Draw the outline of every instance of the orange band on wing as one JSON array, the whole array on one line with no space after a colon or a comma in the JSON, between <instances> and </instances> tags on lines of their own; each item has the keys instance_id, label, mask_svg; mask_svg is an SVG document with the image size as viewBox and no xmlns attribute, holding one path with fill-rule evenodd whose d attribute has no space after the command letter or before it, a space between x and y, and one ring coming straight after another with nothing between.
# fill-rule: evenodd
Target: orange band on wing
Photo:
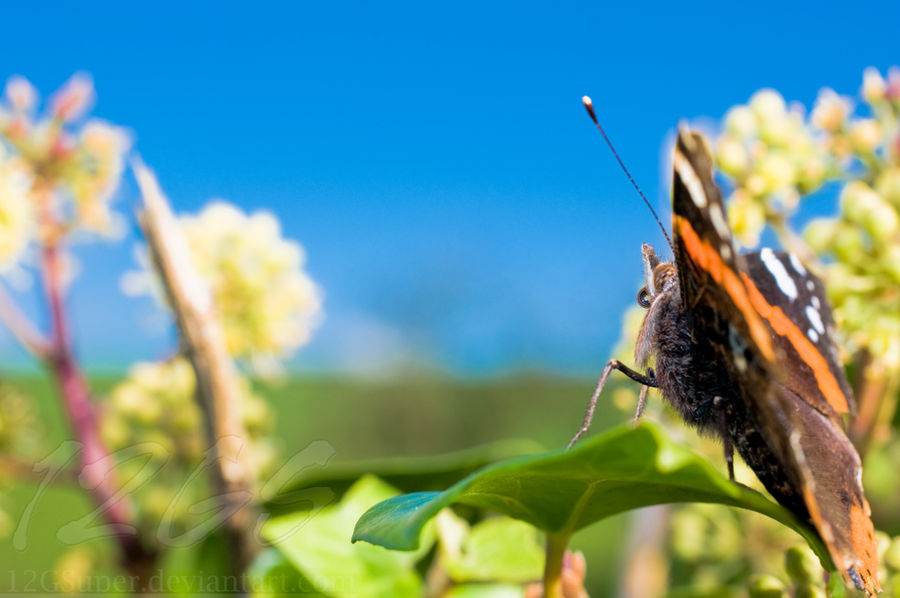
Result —
<instances>
[{"instance_id":1,"label":"orange band on wing","mask_svg":"<svg viewBox=\"0 0 900 598\"><path fill-rule=\"evenodd\" d=\"M867 595L873 595L881 589L877 576L878 563L877 548L874 533L874 528L870 516L870 507L863 497L863 506L857 505L850 505L850 532L855 554L861 565L862 570L858 572L863 582Z\"/></svg>"},{"instance_id":2,"label":"orange band on wing","mask_svg":"<svg viewBox=\"0 0 900 598\"><path fill-rule=\"evenodd\" d=\"M759 314L750 301L745 286L734 270L724 263L719 251L700 239L689 222L683 217L675 215L673 219L675 228L685 247L692 261L709 274L717 284L721 285L743 316L749 328L752 339L764 357L771 362L776 361L769 329L763 323Z\"/></svg>"},{"instance_id":3,"label":"orange band on wing","mask_svg":"<svg viewBox=\"0 0 900 598\"><path fill-rule=\"evenodd\" d=\"M831 406L839 413L845 413L850 411L848 402L837 380L831 371L826 360L809 339L785 314L779 307L769 304L750 278L742 272L742 277L752 303L758 313L767 321L776 333L787 338L800 357L811 369L816 379L819 390Z\"/></svg>"}]
</instances>

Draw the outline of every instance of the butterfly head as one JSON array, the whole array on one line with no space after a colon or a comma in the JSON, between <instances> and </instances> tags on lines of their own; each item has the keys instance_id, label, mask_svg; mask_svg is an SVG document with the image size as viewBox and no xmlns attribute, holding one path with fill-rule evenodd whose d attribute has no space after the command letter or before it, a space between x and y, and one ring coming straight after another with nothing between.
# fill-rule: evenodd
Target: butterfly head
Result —
<instances>
[{"instance_id":1,"label":"butterfly head","mask_svg":"<svg viewBox=\"0 0 900 598\"><path fill-rule=\"evenodd\" d=\"M673 300L679 298L677 270L673 263L661 261L650 244L642 244L642 251L645 281L645 285L639 292L637 298L638 304L648 310L638 336L635 353L635 359L639 366L645 366L652 353L660 322L664 316L671 312L668 308Z\"/></svg>"}]
</instances>

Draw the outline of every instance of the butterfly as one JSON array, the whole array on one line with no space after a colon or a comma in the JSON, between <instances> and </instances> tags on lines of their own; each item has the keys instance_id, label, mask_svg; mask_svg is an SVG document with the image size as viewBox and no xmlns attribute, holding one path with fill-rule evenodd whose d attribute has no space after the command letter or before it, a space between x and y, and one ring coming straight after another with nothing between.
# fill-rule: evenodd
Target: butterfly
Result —
<instances>
[{"instance_id":1,"label":"butterfly","mask_svg":"<svg viewBox=\"0 0 900 598\"><path fill-rule=\"evenodd\" d=\"M776 501L815 527L846 582L872 596L880 589L877 573L877 551L869 505L863 494L861 459L845 432L844 417L854 413L854 400L833 341L834 322L823 284L795 255L766 249L756 253L738 254L733 241L720 191L713 177L713 164L708 146L702 135L683 128L678 133L673 162L673 262L662 261L650 245L642 245L645 285L638 294L638 303L647 310L636 341L635 361L645 374L612 359L604 369L583 424L570 446L587 430L599 395L613 369L622 372L642 385L636 418L640 417L648 388L656 388L690 426L722 440L730 478L734 481L733 454L735 448ZM584 103L599 128L588 97Z\"/></svg>"}]
</instances>

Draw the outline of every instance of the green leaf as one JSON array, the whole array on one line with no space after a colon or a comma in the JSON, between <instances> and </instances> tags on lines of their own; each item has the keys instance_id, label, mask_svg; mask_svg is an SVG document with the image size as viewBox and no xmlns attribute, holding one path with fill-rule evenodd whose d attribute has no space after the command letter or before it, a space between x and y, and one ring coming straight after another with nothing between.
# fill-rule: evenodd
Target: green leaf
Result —
<instances>
[{"instance_id":1,"label":"green leaf","mask_svg":"<svg viewBox=\"0 0 900 598\"><path fill-rule=\"evenodd\" d=\"M522 598L523 594L523 589L520 585L502 584L466 584L452 587L444 596L444 598Z\"/></svg>"},{"instance_id":2,"label":"green leaf","mask_svg":"<svg viewBox=\"0 0 900 598\"><path fill-rule=\"evenodd\" d=\"M321 493L331 490L330 496L341 497L357 480L366 475L374 475L402 492L443 489L487 465L511 457L537 453L545 449L533 441L522 439L500 441L456 452L435 456L390 458L346 463L330 464L323 468L306 468L290 483L288 487L266 501L265 508L271 515L281 515L299 510L307 510L311 502L308 490L314 489Z\"/></svg>"},{"instance_id":3,"label":"green leaf","mask_svg":"<svg viewBox=\"0 0 900 598\"><path fill-rule=\"evenodd\" d=\"M363 478L350 488L340 503L314 511L303 511L272 519L263 526L262 535L285 556L311 585L311 589L326 595L344 595L348 593L364 596L391 598L416 597L422 594L421 581L414 568L416 563L430 547L431 542L424 542L421 550L413 553L392 552L378 546L350 544L350 538L354 523L367 508L396 494L395 490L373 476Z\"/></svg>"},{"instance_id":4,"label":"green leaf","mask_svg":"<svg viewBox=\"0 0 900 598\"><path fill-rule=\"evenodd\" d=\"M269 598L302 594L303 598L320 598L327 595L313 590L314 584L303 576L291 562L278 549L270 547L263 550L258 556L247 573L251 585L253 597Z\"/></svg>"},{"instance_id":5,"label":"green leaf","mask_svg":"<svg viewBox=\"0 0 900 598\"><path fill-rule=\"evenodd\" d=\"M469 476L442 492L421 492L392 498L374 506L358 521L352 538L397 550L410 550L416 548L422 527L443 508L452 504L463 504L495 511L527 522L548 533L565 537L601 519L629 510L651 505L684 502L719 503L756 511L788 526L805 538L827 570L834 569L826 549L814 530L781 506L748 487L731 482L702 457L672 441L654 424L643 423L635 427L623 426L584 441L571 451L557 450L538 455L510 459L487 467Z\"/></svg>"},{"instance_id":6,"label":"green leaf","mask_svg":"<svg viewBox=\"0 0 900 598\"><path fill-rule=\"evenodd\" d=\"M445 566L449 575L455 581L485 581L520 583L539 580L543 571L544 559L544 547L535 528L521 521L503 517L492 517L473 526L463 542L459 554L448 556Z\"/></svg>"}]
</instances>

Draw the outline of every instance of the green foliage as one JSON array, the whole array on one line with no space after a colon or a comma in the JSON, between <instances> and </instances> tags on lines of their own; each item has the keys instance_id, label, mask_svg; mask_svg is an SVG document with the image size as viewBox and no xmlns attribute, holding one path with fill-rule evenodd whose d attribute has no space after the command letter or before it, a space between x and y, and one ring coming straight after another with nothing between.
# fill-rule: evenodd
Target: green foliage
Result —
<instances>
[{"instance_id":1,"label":"green foliage","mask_svg":"<svg viewBox=\"0 0 900 598\"><path fill-rule=\"evenodd\" d=\"M732 483L701 457L671 440L654 425L642 424L635 428L621 427L587 441L570 451L558 450L535 456L516 458L490 466L464 479L444 492L421 492L388 499L365 513L354 530L353 540L362 540L397 550L412 550L419 546L419 538L424 527L442 508L458 503L491 510L525 521L551 534L567 536L605 517L644 506L682 502L714 502L756 511L791 527L806 539L826 566L831 566L825 549L815 532L785 509L749 488Z\"/></svg>"},{"instance_id":2,"label":"green foliage","mask_svg":"<svg viewBox=\"0 0 900 598\"><path fill-rule=\"evenodd\" d=\"M462 478L493 462L516 456L537 453L543 448L533 441L511 439L435 456L415 457L399 457L334 464L323 469L311 468L303 471L294 478L292 483L267 500L264 505L268 513L279 515L291 512L305 500L307 490L312 488L329 490L335 497L340 497L361 478L367 475L373 475L403 492L446 488Z\"/></svg>"},{"instance_id":3,"label":"green foliage","mask_svg":"<svg viewBox=\"0 0 900 598\"><path fill-rule=\"evenodd\" d=\"M467 584L469 585L460 586L453 588L446 594L446 598L521 598L522 594L521 588L515 585L497 584Z\"/></svg>"},{"instance_id":4,"label":"green foliage","mask_svg":"<svg viewBox=\"0 0 900 598\"><path fill-rule=\"evenodd\" d=\"M518 597L542 570L541 529L557 550L575 532L614 514L651 504L693 503L674 509L665 546L673 596L763 596L842 596L846 590L837 574L826 585L815 554L828 569L830 562L818 536L784 509L750 489L730 482L705 460L650 425L620 429L582 443L577 449L520 457L537 450L532 444L508 443L437 457L382 460L309 469L265 504L271 517L262 530L270 544L250 573L261 580L260 594L399 596L439 595L458 598ZM825 89L809 117L769 89L729 111L714 155L730 181L729 220L742 244L755 247L767 226L826 280L843 342L845 363L853 359L861 415L850 434L868 455L865 479L877 526L896 532L900 527L896 506L900 444L892 427L900 386L900 245L900 71L885 80L870 69L862 89L864 115L858 116L851 101ZM7 191L0 205L0 263L18 266L29 244L53 246L74 240L73 230L114 234L110 201L121 176L129 142L121 129L95 121L76 125L93 92L88 79L76 76L36 122L37 94L22 78L11 81L0 117L0 185ZM327 400L305 402L288 417L270 418L267 404L246 385L243 416L260 488L275 461L275 440L306 443L309 438L349 439L347 455L445 450L460 437L483 439L526 429L543 440L559 438L541 417L516 423L522 413L544 413L550 395L561 405L561 380L541 387L526 378L513 390L506 382L438 389L426 381L403 382L406 405L396 401L376 415L393 427L415 428L409 445L397 444L364 414L372 395L397 393L387 385L364 396L314 385L302 393ZM182 222L199 268L211 285L233 355L248 358L258 373L270 370L282 353L305 343L318 317L320 294L302 270L304 258L298 245L283 239L276 220L264 214L249 215L220 203ZM137 524L149 539L164 521L176 533L199 525L192 509L211 494L200 464L206 450L189 367L177 358L145 366L98 403L103 439L119 461L118 478L141 482L131 493ZM31 458L37 424L26 400L0 387L0 451ZM180 564L224 579L226 560L220 531L203 531ZM55 576L77 582L115 560L82 543L56 558ZM795 230L790 221L807 196L837 188L837 213ZM882 536L882 578L887 594L900 595L900 539ZM38 226L38 209L51 197L67 206L53 226ZM635 392L609 388L610 404L632 410ZM498 397L516 396L516 409L486 408L485 397ZM140 441L153 468L146 469L127 451ZM626 316L628 345L644 312L637 309ZM718 458L720 449L691 436L690 441ZM804 537L816 554L799 545L788 527ZM348 540L355 539L413 552L402 553ZM0 513L0 533L17 519ZM582 385L570 384L564 389L578 395L581 410ZM513 516L478 519L484 510ZM132 276L132 291L150 290ZM35 517L32 526L46 525L56 519ZM65 489L67 508L78 490ZM769 520L721 505L759 512ZM738 480L752 480L738 464ZM557 419L569 417L561 406Z\"/></svg>"},{"instance_id":5,"label":"green foliage","mask_svg":"<svg viewBox=\"0 0 900 598\"><path fill-rule=\"evenodd\" d=\"M451 578L461 581L492 580L502 582L523 583L540 579L544 563L544 551L535 528L520 521L499 517L493 517L474 525L465 536L458 550L448 556L445 567Z\"/></svg>"},{"instance_id":6,"label":"green foliage","mask_svg":"<svg viewBox=\"0 0 900 598\"><path fill-rule=\"evenodd\" d=\"M356 520L371 505L395 495L397 491L373 477L365 477L350 488L340 503L311 511L302 511L269 520L262 529L263 536L293 564L312 589L326 595L354 592L362 596L391 598L418 597L422 592L422 582L413 567L433 543L433 536L428 537L417 552L391 552L376 546L349 543L349 538Z\"/></svg>"}]
</instances>

